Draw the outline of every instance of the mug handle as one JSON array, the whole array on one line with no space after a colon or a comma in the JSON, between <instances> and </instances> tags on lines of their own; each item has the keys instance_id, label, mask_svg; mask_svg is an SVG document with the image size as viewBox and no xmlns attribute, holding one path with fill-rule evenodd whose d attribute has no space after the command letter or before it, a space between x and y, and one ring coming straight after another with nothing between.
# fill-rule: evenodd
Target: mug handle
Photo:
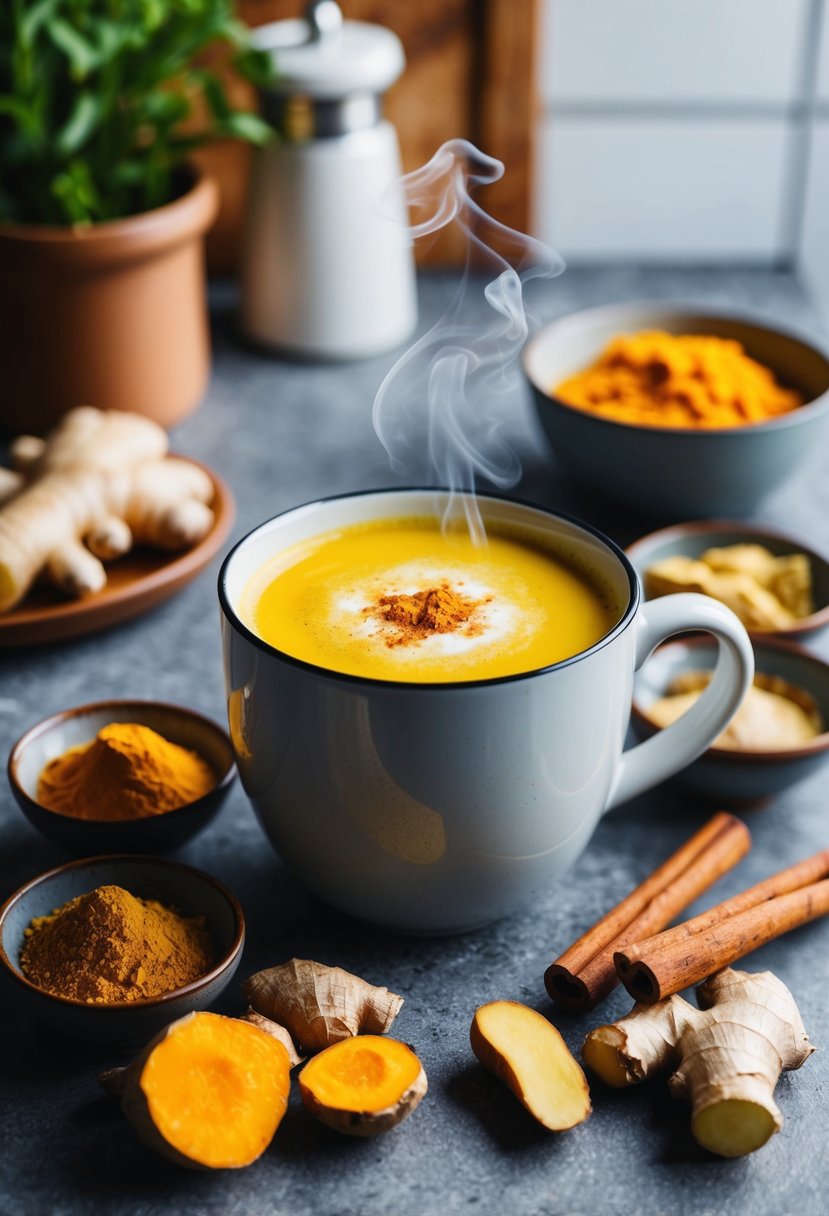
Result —
<instances>
[{"instance_id":1,"label":"mug handle","mask_svg":"<svg viewBox=\"0 0 829 1216\"><path fill-rule=\"evenodd\" d=\"M673 775L702 753L728 724L747 692L754 675L754 657L748 634L736 615L729 608L708 596L692 593L677 593L646 602L637 617L638 634L636 644L635 671L639 669L658 645L672 635L690 630L701 630L712 634L718 642L718 656L713 678L691 709L675 723L622 754L605 810L610 810Z\"/></svg>"}]
</instances>

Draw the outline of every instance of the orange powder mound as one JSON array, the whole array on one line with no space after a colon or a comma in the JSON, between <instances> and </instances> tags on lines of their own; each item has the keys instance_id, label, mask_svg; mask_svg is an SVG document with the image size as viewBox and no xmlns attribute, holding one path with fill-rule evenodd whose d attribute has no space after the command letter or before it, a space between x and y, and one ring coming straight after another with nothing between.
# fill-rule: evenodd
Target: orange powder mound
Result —
<instances>
[{"instance_id":1,"label":"orange powder mound","mask_svg":"<svg viewBox=\"0 0 829 1216\"><path fill-rule=\"evenodd\" d=\"M158 996L186 985L205 973L212 966L213 949L203 917L185 917L156 901L140 899L117 885L106 885L76 897L47 916L35 918L24 932L24 945L19 959L25 975L37 986L57 995L91 1003L123 1002Z\"/></svg>"},{"instance_id":2,"label":"orange powder mound","mask_svg":"<svg viewBox=\"0 0 829 1216\"><path fill-rule=\"evenodd\" d=\"M764 421L794 410L803 403L800 393L780 386L769 369L748 356L739 342L708 335L675 335L659 331L646 331L631 335L620 335L612 340L592 366L560 383L554 390L556 396L570 405L627 424L687 428L726 428Z\"/></svg>"},{"instance_id":3,"label":"orange powder mound","mask_svg":"<svg viewBox=\"0 0 829 1216\"><path fill-rule=\"evenodd\" d=\"M446 582L437 587L429 588L414 593L381 596L376 603L365 610L367 614L377 615L398 628L398 635L386 641L389 647L419 640L432 634L452 632L466 625L480 601L473 600L463 596L451 588Z\"/></svg>"},{"instance_id":4,"label":"orange powder mound","mask_svg":"<svg viewBox=\"0 0 829 1216\"><path fill-rule=\"evenodd\" d=\"M216 773L200 755L171 742L144 725L131 723L113 723L102 728L92 742L71 749L48 763L38 779L37 801L49 809L71 817L94 820L120 820L141 818L164 813L199 799L216 785Z\"/></svg>"}]
</instances>

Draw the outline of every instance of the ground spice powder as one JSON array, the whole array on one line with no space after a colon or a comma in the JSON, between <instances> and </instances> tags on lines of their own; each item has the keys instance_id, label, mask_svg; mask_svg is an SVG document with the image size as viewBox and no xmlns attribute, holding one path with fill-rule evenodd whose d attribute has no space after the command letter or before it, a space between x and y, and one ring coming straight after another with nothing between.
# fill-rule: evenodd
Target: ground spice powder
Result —
<instances>
[{"instance_id":1,"label":"ground spice powder","mask_svg":"<svg viewBox=\"0 0 829 1216\"><path fill-rule=\"evenodd\" d=\"M145 725L136 723L112 723L100 729L93 742L75 747L50 761L39 776L37 801L52 811L75 818L101 820L130 820L164 813L197 800L216 785L216 773L201 756L168 740Z\"/></svg>"},{"instance_id":2,"label":"ground spice powder","mask_svg":"<svg viewBox=\"0 0 829 1216\"><path fill-rule=\"evenodd\" d=\"M202 917L185 917L156 901L140 899L117 885L105 885L75 898L45 917L35 918L25 932L25 940L20 957L21 969L31 982L53 994L90 1003L127 1002L163 994L186 985L210 969L213 959L212 945Z\"/></svg>"},{"instance_id":3,"label":"ground spice powder","mask_svg":"<svg viewBox=\"0 0 829 1216\"><path fill-rule=\"evenodd\" d=\"M387 646L395 646L419 640L432 634L453 632L466 625L481 602L465 597L450 587L447 582L439 586L425 589L411 594L383 595L368 611L397 627L398 633L387 641Z\"/></svg>"},{"instance_id":4,"label":"ground spice powder","mask_svg":"<svg viewBox=\"0 0 829 1216\"><path fill-rule=\"evenodd\" d=\"M616 421L637 425L700 428L725 428L760 422L794 410L802 404L802 395L777 383L771 370L750 357L738 341L711 335L675 335L657 330L615 336L592 365L554 388L555 394L570 405Z\"/></svg>"}]
</instances>

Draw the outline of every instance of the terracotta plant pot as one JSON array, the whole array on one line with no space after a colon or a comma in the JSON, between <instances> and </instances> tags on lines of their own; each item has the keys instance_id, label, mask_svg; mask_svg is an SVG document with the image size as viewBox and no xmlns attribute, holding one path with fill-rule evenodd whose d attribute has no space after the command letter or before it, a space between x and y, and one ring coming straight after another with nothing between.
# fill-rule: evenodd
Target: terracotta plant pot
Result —
<instances>
[{"instance_id":1,"label":"terracotta plant pot","mask_svg":"<svg viewBox=\"0 0 829 1216\"><path fill-rule=\"evenodd\" d=\"M209 372L209 342L202 238L215 217L218 201L217 185L209 178L195 175L192 186L176 200L157 209L119 220L82 228L0 224L0 365L4 382L0 398L0 428L9 433L44 433L72 406L83 404L141 412L168 427L192 412L205 390Z\"/></svg>"}]
</instances>

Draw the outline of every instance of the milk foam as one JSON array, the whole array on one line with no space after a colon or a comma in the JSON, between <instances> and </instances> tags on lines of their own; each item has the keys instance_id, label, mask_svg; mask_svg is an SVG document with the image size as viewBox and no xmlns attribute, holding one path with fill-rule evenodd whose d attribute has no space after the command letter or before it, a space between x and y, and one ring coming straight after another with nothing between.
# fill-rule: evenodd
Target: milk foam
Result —
<instances>
[{"instance_id":1,"label":"milk foam","mask_svg":"<svg viewBox=\"0 0 829 1216\"><path fill-rule=\"evenodd\" d=\"M507 577L498 577L498 570L488 569L483 578L477 570L473 577L467 568L446 563L407 562L376 575L355 580L349 573L329 587L327 627L336 635L360 639L362 644L384 655L387 660L403 664L469 653L495 647L510 647L540 625L540 611L520 602ZM384 596L410 595L445 584L466 600L476 601L476 605L468 620L455 631L437 632L396 645L402 635L398 626L381 618L370 610Z\"/></svg>"}]
</instances>

